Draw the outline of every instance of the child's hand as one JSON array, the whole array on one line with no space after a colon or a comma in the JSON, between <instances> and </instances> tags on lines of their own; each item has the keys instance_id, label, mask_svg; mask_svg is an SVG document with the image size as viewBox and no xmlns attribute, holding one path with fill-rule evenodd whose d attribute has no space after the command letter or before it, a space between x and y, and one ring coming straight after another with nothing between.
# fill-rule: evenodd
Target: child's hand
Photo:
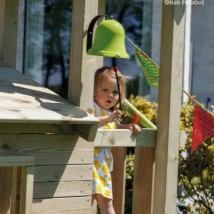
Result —
<instances>
[{"instance_id":1,"label":"child's hand","mask_svg":"<svg viewBox=\"0 0 214 214\"><path fill-rule=\"evenodd\" d=\"M134 135L139 135L137 134L141 133L142 129L141 128L138 124L130 123L132 124L123 124L119 127L123 129L128 129L132 131Z\"/></svg>"},{"instance_id":2,"label":"child's hand","mask_svg":"<svg viewBox=\"0 0 214 214\"><path fill-rule=\"evenodd\" d=\"M116 122L121 118L122 114L123 113L119 110L114 110L108 117L108 122Z\"/></svg>"},{"instance_id":3,"label":"child's hand","mask_svg":"<svg viewBox=\"0 0 214 214\"><path fill-rule=\"evenodd\" d=\"M137 134L141 133L142 129L141 128L138 124L133 124L132 128L133 126L133 134L135 135L139 135Z\"/></svg>"}]
</instances>

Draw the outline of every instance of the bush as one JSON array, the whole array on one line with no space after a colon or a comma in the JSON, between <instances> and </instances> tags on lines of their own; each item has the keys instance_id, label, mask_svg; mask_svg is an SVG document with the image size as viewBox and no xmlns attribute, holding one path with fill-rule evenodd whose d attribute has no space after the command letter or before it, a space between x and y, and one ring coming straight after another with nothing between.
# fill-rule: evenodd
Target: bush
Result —
<instances>
[{"instance_id":1,"label":"bush","mask_svg":"<svg viewBox=\"0 0 214 214\"><path fill-rule=\"evenodd\" d=\"M191 154L190 153L192 140L193 122L193 116L194 108L190 102L183 104L181 111L181 117L180 128L185 131L187 137L185 145L186 146L180 147L179 154L178 182L181 192L178 192L178 213L189 213L210 214L214 214L214 203L213 199L214 191L214 147L213 143L214 141L214 137L209 139L204 142Z\"/></svg>"},{"instance_id":2,"label":"bush","mask_svg":"<svg viewBox=\"0 0 214 214\"><path fill-rule=\"evenodd\" d=\"M147 117L150 121L156 125L157 123L157 107L158 107L157 103L153 102L150 102L143 98L144 97L138 96L134 97L132 94L129 99L130 103L134 106ZM132 123L134 119L128 112L124 111L124 116L122 122L123 123Z\"/></svg>"},{"instance_id":3,"label":"bush","mask_svg":"<svg viewBox=\"0 0 214 214\"><path fill-rule=\"evenodd\" d=\"M213 199L214 191L214 147L213 143L214 141L214 137L209 139L204 142L191 154L190 153L192 139L193 123L193 118L194 108L190 101L183 104L181 108L181 112L180 129L185 131L187 137L186 140L185 145L181 145L179 151L178 181L177 209L177 213L181 213L183 214L187 213L212 214L214 213L214 203ZM155 124L157 123L157 111L158 107L157 103L147 101L143 98L139 96L131 96L129 101L149 119ZM127 184L126 187L131 188L133 183L134 161L134 149L127 156L126 180ZM133 121L132 117L126 113L123 119L123 123L128 123ZM211 112L214 113L214 108Z\"/></svg>"}]
</instances>

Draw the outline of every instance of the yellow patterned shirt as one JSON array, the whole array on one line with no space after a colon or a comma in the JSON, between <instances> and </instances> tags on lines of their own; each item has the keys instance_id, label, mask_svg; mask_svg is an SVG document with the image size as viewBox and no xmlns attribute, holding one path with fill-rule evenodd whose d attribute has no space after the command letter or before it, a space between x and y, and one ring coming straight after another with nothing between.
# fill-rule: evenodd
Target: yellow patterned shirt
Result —
<instances>
[{"instance_id":1,"label":"yellow patterned shirt","mask_svg":"<svg viewBox=\"0 0 214 214\"><path fill-rule=\"evenodd\" d=\"M93 177L93 194L101 194L105 197L108 198L113 199L112 192L112 187L111 172L113 169L113 160L112 156L111 149L107 147L95 147L94 152L94 156ZM111 112L101 108L97 103L94 103L94 115L97 117L105 116L111 113ZM114 121L113 123L109 123L102 127L99 128L101 129L115 129L117 124Z\"/></svg>"}]
</instances>

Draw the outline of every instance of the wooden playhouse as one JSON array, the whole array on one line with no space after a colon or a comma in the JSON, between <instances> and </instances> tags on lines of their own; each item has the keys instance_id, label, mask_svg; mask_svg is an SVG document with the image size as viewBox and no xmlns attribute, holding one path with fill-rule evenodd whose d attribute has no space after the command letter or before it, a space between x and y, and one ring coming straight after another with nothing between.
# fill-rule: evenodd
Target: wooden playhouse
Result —
<instances>
[{"instance_id":1,"label":"wooden playhouse","mask_svg":"<svg viewBox=\"0 0 214 214\"><path fill-rule=\"evenodd\" d=\"M96 207L91 205L91 189L93 154L93 146L112 146L115 160L113 179L114 191L114 203L117 214L124 214L125 186L125 163L126 147L136 147L135 173L134 178L132 214L140 213L169 214L175 213L177 185L177 175L179 132L179 119L182 75L185 5L165 5L163 0L160 77L158 130L143 129L143 133L134 139L129 131L125 130L101 131L97 130L97 119L86 113L87 108L92 106L93 80L94 71L103 64L101 57L94 57L86 55L86 41L87 29L90 22L97 14L105 14L105 0L73 0L72 34L71 49L71 62L75 62L70 64L68 100L62 98L48 89L39 85L21 73L19 69L23 58L23 29L24 0L0 0L0 150L0 214L17 213L78 214L95 213Z\"/></svg>"}]
</instances>

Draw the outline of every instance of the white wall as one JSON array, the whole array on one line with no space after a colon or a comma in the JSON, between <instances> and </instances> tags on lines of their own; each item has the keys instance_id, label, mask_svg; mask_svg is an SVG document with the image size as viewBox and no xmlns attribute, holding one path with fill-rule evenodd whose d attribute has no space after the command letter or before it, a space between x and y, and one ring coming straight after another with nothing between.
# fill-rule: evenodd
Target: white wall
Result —
<instances>
[{"instance_id":1,"label":"white wall","mask_svg":"<svg viewBox=\"0 0 214 214\"><path fill-rule=\"evenodd\" d=\"M152 30L152 46L151 57L159 66L160 64L160 46L161 32L161 28L162 10L162 0L153 0L153 11ZM153 87L151 87L151 91L150 100L153 101L157 101L158 99L158 89Z\"/></svg>"},{"instance_id":2,"label":"white wall","mask_svg":"<svg viewBox=\"0 0 214 214\"><path fill-rule=\"evenodd\" d=\"M214 17L214 0L204 0L205 4L196 6L197 5L192 5L191 28L191 41L193 45L192 60L192 65L190 65L190 69L192 69L192 86L190 91L192 95L195 95L197 100L202 103L206 104L206 98L211 96L211 103L214 104L214 27L213 23ZM152 38L152 58L159 66L160 56L160 45L161 31L160 33L161 25L161 10L162 0L153 0L153 15ZM151 87L151 101L157 101L158 89Z\"/></svg>"},{"instance_id":3,"label":"white wall","mask_svg":"<svg viewBox=\"0 0 214 214\"><path fill-rule=\"evenodd\" d=\"M214 104L214 26L213 22L214 18L214 0L206 0L205 5L201 6L192 6L192 19L191 38L193 45L193 59L192 70L193 74L192 81L192 94L197 96L196 99L201 102L206 103L206 99L208 96L211 97L211 103Z\"/></svg>"}]
</instances>

